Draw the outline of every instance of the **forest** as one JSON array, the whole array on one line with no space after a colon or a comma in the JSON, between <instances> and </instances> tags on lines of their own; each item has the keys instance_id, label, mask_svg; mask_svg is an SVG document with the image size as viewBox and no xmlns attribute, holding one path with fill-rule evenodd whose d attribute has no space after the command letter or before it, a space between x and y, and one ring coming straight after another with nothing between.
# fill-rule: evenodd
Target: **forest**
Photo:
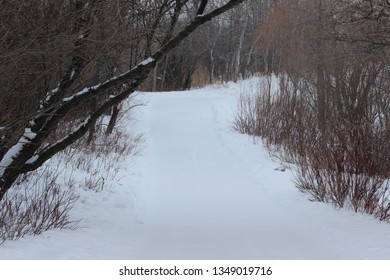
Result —
<instances>
[{"instance_id":1,"label":"forest","mask_svg":"<svg viewBox=\"0 0 390 280\"><path fill-rule=\"evenodd\" d=\"M76 198L52 188L43 188L43 193L34 197L41 202L25 206L19 187L56 155L78 150L93 154L100 146L121 148L111 142L118 119L125 112L143 104L125 105L135 92L154 92L187 90L260 76L278 80L277 89L271 87L271 82L255 88L255 94L241 94L233 125L238 132L260 138L274 156L283 161L286 166L295 166L295 186L315 201L327 202L338 208L346 208L372 215L382 221L390 221L390 69L389 65L390 43L390 0L148 0L138 1L70 0L60 1L30 0L0 0L0 130L0 244L7 239L16 239L26 234L38 234L47 229L68 226L67 216ZM131 153L132 145L130 149L123 148L122 154ZM9 195L14 188L19 195Z\"/></svg>"}]
</instances>

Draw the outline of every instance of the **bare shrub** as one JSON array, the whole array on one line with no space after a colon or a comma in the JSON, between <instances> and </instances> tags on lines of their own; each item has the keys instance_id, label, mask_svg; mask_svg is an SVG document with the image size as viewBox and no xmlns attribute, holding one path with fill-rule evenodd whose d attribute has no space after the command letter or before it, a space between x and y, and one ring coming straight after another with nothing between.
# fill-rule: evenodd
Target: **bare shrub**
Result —
<instances>
[{"instance_id":1,"label":"bare shrub","mask_svg":"<svg viewBox=\"0 0 390 280\"><path fill-rule=\"evenodd\" d=\"M260 114L257 113L260 108L260 96L253 96L243 93L241 93L238 103L237 110L233 122L233 129L237 131L242 134L259 135L259 129L260 122L259 120Z\"/></svg>"},{"instance_id":2,"label":"bare shrub","mask_svg":"<svg viewBox=\"0 0 390 280\"><path fill-rule=\"evenodd\" d=\"M240 95L235 116L233 122L233 129L243 134L247 134L257 136L264 136L267 128L269 124L268 123L269 118L266 117L270 115L271 106L270 105L275 94L272 87L272 76L268 76L266 77L261 77L258 83L252 84L247 88L242 89Z\"/></svg>"},{"instance_id":3,"label":"bare shrub","mask_svg":"<svg viewBox=\"0 0 390 280\"><path fill-rule=\"evenodd\" d=\"M67 229L76 229L78 222L71 219L70 212L79 197L76 195L71 179L65 185L61 185L59 181L59 170L54 170L47 166L39 174L35 172L29 175L26 175L19 179L17 186L13 191L8 193L0 203L0 244L7 240L16 240L26 235L38 235L47 230L56 228Z\"/></svg>"},{"instance_id":4,"label":"bare shrub","mask_svg":"<svg viewBox=\"0 0 390 280\"><path fill-rule=\"evenodd\" d=\"M92 142L88 143L88 135L84 137L64 151L59 153L40 169L19 178L14 189L7 193L6 197L0 202L0 244L7 240L15 240L26 235L38 235L45 231L55 228L66 229L76 229L80 221L72 219L71 211L78 198L77 190L81 188L92 191L101 191L109 187L118 180L117 175L124 164L127 157L136 155L141 151L143 138L141 134L131 132L121 125L123 121L124 113L121 113L119 117L120 122L113 130L111 134L106 135L105 131L108 121L108 117L104 117L97 122L97 127ZM70 127L60 127L58 136L63 135ZM77 125L77 120L67 123L67 126Z\"/></svg>"},{"instance_id":5,"label":"bare shrub","mask_svg":"<svg viewBox=\"0 0 390 280\"><path fill-rule=\"evenodd\" d=\"M98 136L90 147L86 146L79 152L77 154L67 158L68 164L68 168L72 170L77 170L83 173L83 181L79 182L80 186L93 191L101 191L105 188L109 187L116 178L117 174L123 166L127 157L137 155L142 147L143 138L143 134L132 134L117 128L116 127L111 135L103 136L104 140L99 137Z\"/></svg>"},{"instance_id":6,"label":"bare shrub","mask_svg":"<svg viewBox=\"0 0 390 280\"><path fill-rule=\"evenodd\" d=\"M352 209L357 212L361 211L375 216L382 220L389 220L390 211L390 206L389 179L390 175L388 169L383 167L388 165L388 161L383 161L383 156L388 152L389 146L384 143L382 137L383 131L380 131L377 126L364 124L365 125L348 125L340 123L338 128L334 128L332 135L328 137L326 144L317 149L309 146L301 158L299 163L296 182L299 189L310 194L315 199L320 201L329 202L338 207L347 207Z\"/></svg>"},{"instance_id":7,"label":"bare shrub","mask_svg":"<svg viewBox=\"0 0 390 280\"><path fill-rule=\"evenodd\" d=\"M97 124L92 138L86 135L68 149L68 151L60 154L61 162L66 162L67 170L77 171L83 179L77 183L79 186L92 191L101 191L111 185L128 157L138 155L142 148L143 140L143 134L129 131L119 123L115 126L110 134L105 134L108 121L108 117L102 117ZM119 117L119 122L124 116L123 111Z\"/></svg>"},{"instance_id":8,"label":"bare shrub","mask_svg":"<svg viewBox=\"0 0 390 280\"><path fill-rule=\"evenodd\" d=\"M305 154L306 146L302 139L310 138L312 145L315 145L318 131L314 128L309 130L315 117L311 112L310 105L304 98L298 90L293 88L291 80L285 76L280 76L276 82L276 77L269 77L263 78L256 92L245 93L241 93L236 114L233 123L233 127L236 131L256 136L262 138L265 145L271 149L271 147L279 151L279 156L283 154L282 159L289 162L296 162L295 156ZM300 113L305 111L305 114Z\"/></svg>"},{"instance_id":9,"label":"bare shrub","mask_svg":"<svg viewBox=\"0 0 390 280\"><path fill-rule=\"evenodd\" d=\"M357 212L364 212L375 216L382 220L389 220L390 142L390 102L390 69L388 65L388 44L385 43L387 23L383 21L388 13L389 7L385 5L374 4L370 1L362 1L351 5L350 1L292 1L277 2L271 6L259 27L259 51L265 59L265 66L267 73L279 73L280 77L279 91L273 92L260 89L257 97L242 98L235 122L238 131L260 136L266 145L278 153L280 159L296 164L296 184L300 190L310 195L311 199L331 203L337 207L348 207Z\"/></svg>"},{"instance_id":10,"label":"bare shrub","mask_svg":"<svg viewBox=\"0 0 390 280\"><path fill-rule=\"evenodd\" d=\"M342 100L343 104L332 104L341 100L336 99L328 101L329 110L333 110L333 116L328 118L327 130L323 131L318 125L318 118L315 99L313 100L308 82L297 79L281 77L278 91L264 90L264 86L259 88L257 94L242 94L239 103L233 126L237 131L262 138L265 145L277 152L277 157L290 163L294 163L296 172L295 182L299 190L308 194L312 200L330 203L339 208L344 207L373 215L381 220L390 220L389 163L390 146L388 140L388 122L377 100L363 107L354 106L353 114L346 116L347 99ZM373 83L365 83L364 76L360 78L355 76L353 81L348 81L350 88L358 89L363 82L367 94L383 95ZM336 96L346 96L351 93L343 91L345 87L339 88L335 86L332 90ZM357 111L356 108L365 108L365 112ZM343 109L337 112L337 105Z\"/></svg>"},{"instance_id":11,"label":"bare shrub","mask_svg":"<svg viewBox=\"0 0 390 280\"><path fill-rule=\"evenodd\" d=\"M302 158L302 162L298 165L297 169L295 182L298 189L305 193L308 193L313 200L330 203L339 208L345 207L352 209L356 212L362 212L373 215L381 220L390 220L390 203L389 180L381 176L346 172L339 171L340 162L336 161L340 158L333 150L323 150L308 158ZM313 160L313 156L318 156L317 160Z\"/></svg>"}]
</instances>

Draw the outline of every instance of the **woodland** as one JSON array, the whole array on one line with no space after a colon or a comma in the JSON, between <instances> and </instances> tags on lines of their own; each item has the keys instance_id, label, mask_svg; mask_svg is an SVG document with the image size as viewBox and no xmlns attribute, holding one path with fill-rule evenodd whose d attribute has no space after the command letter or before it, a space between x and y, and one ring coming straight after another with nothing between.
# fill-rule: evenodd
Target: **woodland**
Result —
<instances>
[{"instance_id":1,"label":"woodland","mask_svg":"<svg viewBox=\"0 0 390 280\"><path fill-rule=\"evenodd\" d=\"M118 117L125 108L122 104L137 91L166 91L183 90L244 79L257 75L279 78L279 86L276 92L269 87L258 87L256 95L242 95L234 123L235 130L263 139L264 144L287 165L297 166L296 186L314 200L330 203L339 209L345 207L370 214L384 221L390 220L390 68L389 64L390 44L390 1L382 0L148 0L139 1L69 0L61 1L30 0L0 0L0 126L0 199L3 212L0 216L0 228L15 222L13 200L6 195L54 156L72 149L94 150L96 141L104 141L113 133ZM70 206L60 199L53 207ZM48 223L49 227L61 227L61 223ZM59 211L52 216L56 219L65 212ZM101 125L101 118L108 119L106 126ZM48 197L57 196L55 190Z\"/></svg>"}]
</instances>

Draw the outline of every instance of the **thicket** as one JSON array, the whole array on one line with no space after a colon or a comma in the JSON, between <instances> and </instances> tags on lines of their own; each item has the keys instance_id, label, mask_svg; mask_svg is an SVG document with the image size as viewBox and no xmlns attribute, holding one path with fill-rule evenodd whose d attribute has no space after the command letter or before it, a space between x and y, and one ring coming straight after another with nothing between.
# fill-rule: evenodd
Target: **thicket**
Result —
<instances>
[{"instance_id":1,"label":"thicket","mask_svg":"<svg viewBox=\"0 0 390 280\"><path fill-rule=\"evenodd\" d=\"M390 220L390 68L388 56L389 48L390 6L384 1L337 1L314 0L310 1L284 1L272 6L259 29L259 50L267 62L268 72L278 76L279 86L276 92L267 87L260 88L256 95L244 95L241 99L235 125L239 131L261 137L268 146L273 148L283 160L294 164L296 171L296 186L314 200L332 203L335 207L344 207L374 215L381 220Z\"/></svg>"}]
</instances>

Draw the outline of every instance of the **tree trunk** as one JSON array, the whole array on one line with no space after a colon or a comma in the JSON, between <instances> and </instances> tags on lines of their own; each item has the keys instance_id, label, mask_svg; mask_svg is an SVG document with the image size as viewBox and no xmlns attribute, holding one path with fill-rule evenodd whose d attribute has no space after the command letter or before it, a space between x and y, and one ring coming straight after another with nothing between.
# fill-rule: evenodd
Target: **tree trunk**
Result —
<instances>
[{"instance_id":1,"label":"tree trunk","mask_svg":"<svg viewBox=\"0 0 390 280\"><path fill-rule=\"evenodd\" d=\"M241 71L242 59L243 46L244 42L246 29L247 25L248 19L249 18L245 17L244 22L239 41L239 44L236 53L236 58L235 71L234 75L236 80L238 78Z\"/></svg>"},{"instance_id":2,"label":"tree trunk","mask_svg":"<svg viewBox=\"0 0 390 280\"><path fill-rule=\"evenodd\" d=\"M116 124L116 123L120 110L118 105L116 105L112 108L112 112L111 117L109 123L105 132L106 137L107 136L111 134L112 134L114 128Z\"/></svg>"},{"instance_id":3,"label":"tree trunk","mask_svg":"<svg viewBox=\"0 0 390 280\"><path fill-rule=\"evenodd\" d=\"M325 60L324 53L325 51L323 43L324 43L322 37L324 33L324 22L323 24L324 11L323 0L318 0L318 11L317 36L320 36L316 40L317 59L316 74L316 85L317 97L318 119L317 121L319 130L323 133L325 133L327 125L326 124L327 122L326 93L325 86L326 88L325 79L325 68L324 70Z\"/></svg>"}]
</instances>

